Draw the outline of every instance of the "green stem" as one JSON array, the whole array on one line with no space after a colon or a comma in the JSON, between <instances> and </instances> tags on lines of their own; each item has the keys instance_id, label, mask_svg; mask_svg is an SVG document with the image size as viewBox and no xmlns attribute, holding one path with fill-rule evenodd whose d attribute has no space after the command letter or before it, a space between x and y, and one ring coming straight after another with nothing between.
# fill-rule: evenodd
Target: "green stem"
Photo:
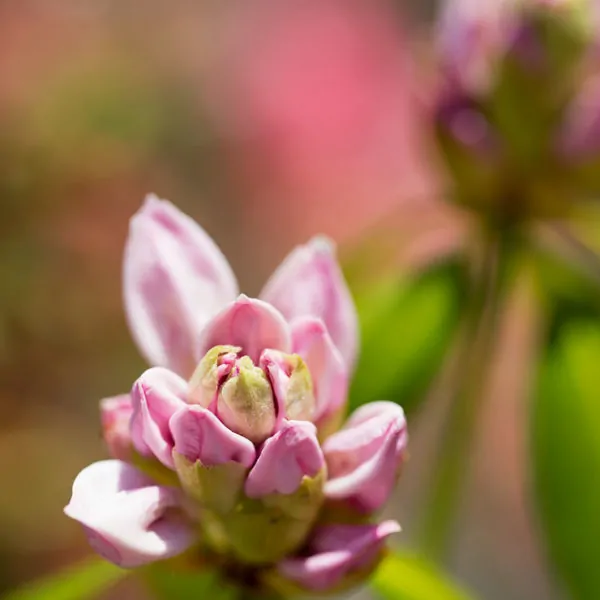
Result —
<instances>
[{"instance_id":1,"label":"green stem","mask_svg":"<svg viewBox=\"0 0 600 600\"><path fill-rule=\"evenodd\" d=\"M433 477L425 507L420 540L421 549L430 559L443 560L447 553L454 525L479 413L481 392L493 343L498 310L504 239L487 236L475 257L471 277L471 291L465 313L464 328L456 364L454 390L448 417L445 421L432 473Z\"/></svg>"}]
</instances>

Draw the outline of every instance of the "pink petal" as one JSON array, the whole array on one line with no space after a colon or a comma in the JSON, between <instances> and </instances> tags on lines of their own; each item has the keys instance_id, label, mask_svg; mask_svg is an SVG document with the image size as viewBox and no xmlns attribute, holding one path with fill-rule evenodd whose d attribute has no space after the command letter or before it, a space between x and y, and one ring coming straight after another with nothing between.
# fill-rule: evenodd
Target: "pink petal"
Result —
<instances>
[{"instance_id":1,"label":"pink petal","mask_svg":"<svg viewBox=\"0 0 600 600\"><path fill-rule=\"evenodd\" d=\"M133 407L130 394L123 394L121 395L102 399L100 402L100 412L103 436L111 457L123 460L127 460L131 454L132 442L130 431L130 422L133 411Z\"/></svg>"},{"instance_id":2,"label":"pink petal","mask_svg":"<svg viewBox=\"0 0 600 600\"><path fill-rule=\"evenodd\" d=\"M267 349L261 355L259 363L260 367L264 370L271 384L275 403L276 419L275 428L279 429L286 416L286 408L285 401L289 384L289 377L285 368L285 360L282 356L280 351Z\"/></svg>"},{"instance_id":3,"label":"pink petal","mask_svg":"<svg viewBox=\"0 0 600 600\"><path fill-rule=\"evenodd\" d=\"M194 354L202 328L221 307L236 298L237 284L228 262L210 237L199 225L168 202L150 195L131 221L124 261L124 297L126 311L132 334L141 352L152 365L168 367L186 378L191 375L199 358Z\"/></svg>"},{"instance_id":4,"label":"pink petal","mask_svg":"<svg viewBox=\"0 0 600 600\"><path fill-rule=\"evenodd\" d=\"M242 295L236 301L230 304L210 321L202 334L199 346L199 353L202 357L208 350L217 345L227 345L238 346L242 348L242 352L250 357L254 363L258 363L260 355L264 349L270 348L288 352L291 347L289 327L282 315L274 308L265 302Z\"/></svg>"},{"instance_id":5,"label":"pink petal","mask_svg":"<svg viewBox=\"0 0 600 600\"><path fill-rule=\"evenodd\" d=\"M328 467L328 480L325 486L325 491L328 498L339 500L346 500L362 512L370 512L381 508L392 492L407 443L406 423L402 409L396 404L389 402L372 402L358 409L351 417L344 428L326 440L323 447Z\"/></svg>"},{"instance_id":6,"label":"pink petal","mask_svg":"<svg viewBox=\"0 0 600 600\"><path fill-rule=\"evenodd\" d=\"M376 560L382 549L388 536L401 530L396 521L386 521L379 524L369 525L333 525L318 528L310 545L311 555L304 557L284 560L278 566L279 571L286 577L300 584L305 590L324 591L343 582L343 578L355 570L366 568Z\"/></svg>"},{"instance_id":7,"label":"pink petal","mask_svg":"<svg viewBox=\"0 0 600 600\"><path fill-rule=\"evenodd\" d=\"M213 413L197 405L187 405L174 414L170 422L170 427L175 443L175 450L193 462L199 460L203 465L208 467L233 462L249 467L254 463L256 452L252 442L228 429Z\"/></svg>"},{"instance_id":8,"label":"pink petal","mask_svg":"<svg viewBox=\"0 0 600 600\"><path fill-rule=\"evenodd\" d=\"M117 460L108 460L95 463L84 469L74 481L71 500L64 510L66 515L80 522L84 527L90 543L94 549L106 559L122 567L129 568L176 555L186 550L193 542L194 535L180 511L176 510L179 506L178 492L173 488L156 485L151 479L131 465Z\"/></svg>"},{"instance_id":9,"label":"pink petal","mask_svg":"<svg viewBox=\"0 0 600 600\"><path fill-rule=\"evenodd\" d=\"M273 350L265 350L262 354L258 365L264 370L271 384L275 405L276 420L274 429L279 429L286 418L291 420L310 421L314 420L314 404L313 391L310 386L310 378L305 378L305 393L301 394L296 389L293 399L289 393L293 375L293 367L289 364L290 355Z\"/></svg>"},{"instance_id":10,"label":"pink petal","mask_svg":"<svg viewBox=\"0 0 600 600\"><path fill-rule=\"evenodd\" d=\"M340 353L334 345L324 324L320 319L308 317L296 320L292 326L293 352L298 354L305 360L312 377L316 402L314 421L331 414L342 408L346 401L348 388L348 370L344 363Z\"/></svg>"},{"instance_id":11,"label":"pink petal","mask_svg":"<svg viewBox=\"0 0 600 600\"><path fill-rule=\"evenodd\" d=\"M335 345L341 354L348 368L352 369L356 359L358 340L358 323L356 310L340 268L335 257L333 244L324 238L315 238L305 245L297 247L283 262L273 274L261 294L262 298L280 310L286 319L290 322L299 317L311 316L321 319L327 328Z\"/></svg>"},{"instance_id":12,"label":"pink petal","mask_svg":"<svg viewBox=\"0 0 600 600\"><path fill-rule=\"evenodd\" d=\"M323 455L316 436L316 429L313 424L305 421L285 421L281 429L264 443L256 463L250 472L246 481L245 492L248 497L257 498L273 493L286 494L292 494L298 489L304 476L315 477L324 465Z\"/></svg>"},{"instance_id":13,"label":"pink petal","mask_svg":"<svg viewBox=\"0 0 600 600\"><path fill-rule=\"evenodd\" d=\"M131 433L134 445L140 454L153 455L169 468L174 468L172 456L173 441L169 426L169 422L174 413L186 405L186 399L188 392L188 383L173 372L161 367L155 367L146 371L134 384L131 393L134 410L131 421Z\"/></svg>"}]
</instances>

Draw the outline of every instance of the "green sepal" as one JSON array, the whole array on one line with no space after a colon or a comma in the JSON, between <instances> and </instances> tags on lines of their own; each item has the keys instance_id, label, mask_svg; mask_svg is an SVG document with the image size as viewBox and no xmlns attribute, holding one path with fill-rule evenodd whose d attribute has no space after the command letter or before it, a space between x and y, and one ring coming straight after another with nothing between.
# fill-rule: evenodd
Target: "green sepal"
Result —
<instances>
[{"instance_id":1,"label":"green sepal","mask_svg":"<svg viewBox=\"0 0 600 600\"><path fill-rule=\"evenodd\" d=\"M179 480L183 489L188 497L206 509L227 513L234 509L242 489L248 470L249 469L240 464L232 462L216 466L205 466L199 461L194 462L173 450L173 457Z\"/></svg>"},{"instance_id":2,"label":"green sepal","mask_svg":"<svg viewBox=\"0 0 600 600\"><path fill-rule=\"evenodd\" d=\"M256 499L246 497L242 489L249 469L239 464L232 463L211 467L204 466L200 461L193 462L174 451L173 456L180 481L189 501L188 511L198 520L207 545L218 554L229 555L242 562L254 564L267 564L278 560L301 547L318 517L324 498L325 468L313 478L304 477L298 489L292 495L272 494Z\"/></svg>"}]
</instances>

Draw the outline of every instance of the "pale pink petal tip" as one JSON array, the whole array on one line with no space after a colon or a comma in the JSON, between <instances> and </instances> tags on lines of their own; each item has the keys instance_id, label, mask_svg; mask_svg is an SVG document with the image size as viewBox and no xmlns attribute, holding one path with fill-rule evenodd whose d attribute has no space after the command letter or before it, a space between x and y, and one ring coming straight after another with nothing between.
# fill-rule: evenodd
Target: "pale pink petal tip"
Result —
<instances>
[{"instance_id":1,"label":"pale pink petal tip","mask_svg":"<svg viewBox=\"0 0 600 600\"><path fill-rule=\"evenodd\" d=\"M290 253L272 275L261 294L261 298L278 308L290 323L301 317L314 317L322 320L347 367L351 370L355 362L358 345L358 319L353 301L339 265L335 256L333 243L326 238L318 237L303 246L299 246Z\"/></svg>"},{"instance_id":2,"label":"pale pink petal tip","mask_svg":"<svg viewBox=\"0 0 600 600\"><path fill-rule=\"evenodd\" d=\"M324 458L316 434L316 428L312 423L301 421L285 421L280 431L265 441L255 465L249 473L245 486L245 492L248 497L255 498L275 493L284 494L292 494L298 489L305 476L312 477L316 476L324 465Z\"/></svg>"},{"instance_id":3,"label":"pale pink petal tip","mask_svg":"<svg viewBox=\"0 0 600 600\"><path fill-rule=\"evenodd\" d=\"M100 402L100 415L104 439L111 457L123 460L130 458L132 447L132 441L130 431L130 422L133 410L130 394L123 394L121 395L102 399Z\"/></svg>"},{"instance_id":4,"label":"pale pink petal tip","mask_svg":"<svg viewBox=\"0 0 600 600\"><path fill-rule=\"evenodd\" d=\"M124 260L124 298L127 317L135 341L150 364L169 368L185 377L191 375L198 358L194 355L201 330L211 317L225 304L234 299L237 293L237 284L228 262L210 237L200 226L170 203L149 194L141 208L131 220Z\"/></svg>"},{"instance_id":5,"label":"pale pink petal tip","mask_svg":"<svg viewBox=\"0 0 600 600\"><path fill-rule=\"evenodd\" d=\"M306 557L283 560L278 566L279 572L305 589L322 592L343 583L344 577L358 570L367 569L377 560L388 536L400 531L400 527L396 521L389 520L376 525L335 525L320 527L315 533L309 548L311 553Z\"/></svg>"},{"instance_id":6,"label":"pale pink petal tip","mask_svg":"<svg viewBox=\"0 0 600 600\"><path fill-rule=\"evenodd\" d=\"M326 496L331 499L348 501L355 508L366 513L380 509L387 501L394 488L399 468L402 463L408 439L405 418L401 407L391 402L372 402L358 409L351 417L343 429L333 435L325 441L323 448L328 468L328 480L325 486Z\"/></svg>"},{"instance_id":7,"label":"pale pink petal tip","mask_svg":"<svg viewBox=\"0 0 600 600\"><path fill-rule=\"evenodd\" d=\"M198 354L202 356L213 347L219 345L229 345L241 347L243 353L249 356L257 364L262 351L269 348L289 352L291 348L290 331L287 323L280 312L264 301L250 298L241 294L238 299L228 305L208 323L201 336Z\"/></svg>"},{"instance_id":8,"label":"pale pink petal tip","mask_svg":"<svg viewBox=\"0 0 600 600\"><path fill-rule=\"evenodd\" d=\"M179 510L177 490L158 485L130 464L115 460L109 460L92 464L83 470L74 481L71 500L64 510L66 515L81 523L92 546L101 556L121 567L130 568L177 555L186 550L194 541L193 531Z\"/></svg>"},{"instance_id":9,"label":"pale pink petal tip","mask_svg":"<svg viewBox=\"0 0 600 600\"><path fill-rule=\"evenodd\" d=\"M170 426L175 445L175 451L184 456L192 462L199 461L205 466L209 467L234 462L249 468L254 462L256 454L254 445L247 439L231 431L211 412L197 405L188 405L177 412L171 419Z\"/></svg>"},{"instance_id":10,"label":"pale pink petal tip","mask_svg":"<svg viewBox=\"0 0 600 600\"><path fill-rule=\"evenodd\" d=\"M186 400L188 393L188 385L185 380L167 369L159 367L155 367L144 372L133 386L131 394L133 406L133 413L131 423L131 432L134 445L137 451L144 455L154 456L169 468L174 468L172 456L173 441L169 426L169 422L174 413L186 405Z\"/></svg>"}]
</instances>

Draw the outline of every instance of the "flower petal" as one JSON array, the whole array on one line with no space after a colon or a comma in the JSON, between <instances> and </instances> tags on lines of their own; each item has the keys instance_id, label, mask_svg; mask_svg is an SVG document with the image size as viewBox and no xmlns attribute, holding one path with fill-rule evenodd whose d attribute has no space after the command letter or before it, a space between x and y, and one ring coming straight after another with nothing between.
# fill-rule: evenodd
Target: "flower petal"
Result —
<instances>
[{"instance_id":1,"label":"flower petal","mask_svg":"<svg viewBox=\"0 0 600 600\"><path fill-rule=\"evenodd\" d=\"M265 302L240 295L237 300L230 304L210 321L202 333L199 348L199 355L204 356L212 347L220 345L227 345L238 346L242 348L242 353L248 355L256 365L263 350L269 348L289 352L291 345L289 327L282 315L274 308Z\"/></svg>"},{"instance_id":2,"label":"flower petal","mask_svg":"<svg viewBox=\"0 0 600 600\"><path fill-rule=\"evenodd\" d=\"M304 360L299 356L286 354L279 351L266 349L261 356L259 365L267 375L272 389L275 406L276 419L275 428L279 429L284 420L312 421L314 417L315 403L311 374Z\"/></svg>"},{"instance_id":3,"label":"flower petal","mask_svg":"<svg viewBox=\"0 0 600 600\"><path fill-rule=\"evenodd\" d=\"M324 458L316 436L316 429L313 424L305 421L285 421L281 430L265 441L255 465L250 472L246 481L245 492L248 497L257 498L274 493L285 494L292 494L298 489L304 476L315 477L324 466Z\"/></svg>"},{"instance_id":4,"label":"flower petal","mask_svg":"<svg viewBox=\"0 0 600 600\"><path fill-rule=\"evenodd\" d=\"M210 237L199 225L168 202L150 195L131 221L124 261L124 297L127 316L132 334L141 352L152 365L168 367L186 378L190 376L199 358L194 354L202 328L221 307L237 296L237 284L228 262Z\"/></svg>"},{"instance_id":5,"label":"flower petal","mask_svg":"<svg viewBox=\"0 0 600 600\"><path fill-rule=\"evenodd\" d=\"M117 460L108 460L92 464L83 470L74 481L71 500L64 510L68 516L80 522L84 527L90 543L94 549L106 559L122 567L129 568L176 555L186 550L193 542L193 532L178 509L179 502L177 489L157 485L148 477L131 465Z\"/></svg>"},{"instance_id":6,"label":"flower petal","mask_svg":"<svg viewBox=\"0 0 600 600\"><path fill-rule=\"evenodd\" d=\"M117 396L105 398L100 401L100 414L104 440L108 448L111 457L126 461L130 456L132 447L132 441L130 431L130 423L133 412L133 407L130 394L123 394Z\"/></svg>"},{"instance_id":7,"label":"flower petal","mask_svg":"<svg viewBox=\"0 0 600 600\"><path fill-rule=\"evenodd\" d=\"M334 253L334 245L326 238L315 238L308 243L293 250L273 274L261 294L261 298L278 308L289 322L299 317L311 316L322 319L335 345L341 354L348 368L352 369L356 359L358 343L358 322L356 309Z\"/></svg>"},{"instance_id":8,"label":"flower petal","mask_svg":"<svg viewBox=\"0 0 600 600\"><path fill-rule=\"evenodd\" d=\"M322 320L309 317L297 319L292 326L292 334L293 352L297 353L305 360L311 374L316 402L314 420L317 421L341 409L347 399L348 385L348 371L338 350L334 345Z\"/></svg>"},{"instance_id":9,"label":"flower petal","mask_svg":"<svg viewBox=\"0 0 600 600\"><path fill-rule=\"evenodd\" d=\"M192 462L199 461L206 467L210 467L232 462L239 463L246 467L250 467L254 463L256 452L252 442L228 429L212 412L197 405L187 405L174 414L169 423L175 444L175 450Z\"/></svg>"},{"instance_id":10,"label":"flower petal","mask_svg":"<svg viewBox=\"0 0 600 600\"><path fill-rule=\"evenodd\" d=\"M381 508L392 492L407 443L406 421L402 409L396 404L389 402L372 402L358 409L351 417L344 428L326 440L323 447L328 467L328 480L325 486L326 496L331 499L346 500L361 512L370 512Z\"/></svg>"},{"instance_id":11,"label":"flower petal","mask_svg":"<svg viewBox=\"0 0 600 600\"><path fill-rule=\"evenodd\" d=\"M379 524L361 525L334 525L317 528L310 546L312 552L309 556L284 560L277 566L280 573L299 584L304 589L316 591L324 591L342 584L345 577L357 571L367 570L376 563L387 537L401 530L398 523L390 520Z\"/></svg>"},{"instance_id":12,"label":"flower petal","mask_svg":"<svg viewBox=\"0 0 600 600\"><path fill-rule=\"evenodd\" d=\"M134 410L131 421L131 434L135 448L143 455L153 455L169 468L174 468L172 456L173 441L169 426L169 422L174 413L186 405L186 399L188 392L188 383L173 372L161 367L155 367L148 370L135 382L131 393Z\"/></svg>"}]
</instances>

